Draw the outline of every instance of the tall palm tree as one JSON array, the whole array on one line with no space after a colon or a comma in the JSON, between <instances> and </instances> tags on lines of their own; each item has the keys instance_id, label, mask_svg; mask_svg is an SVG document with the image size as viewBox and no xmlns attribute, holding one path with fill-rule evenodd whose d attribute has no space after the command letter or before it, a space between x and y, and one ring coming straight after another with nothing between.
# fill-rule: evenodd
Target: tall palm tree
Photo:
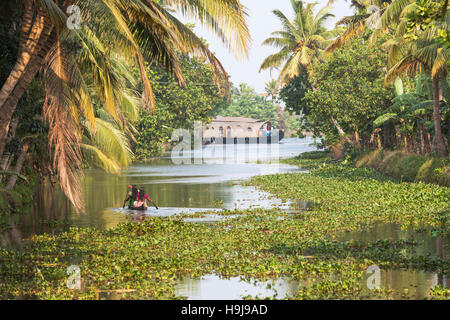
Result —
<instances>
[{"instance_id":1,"label":"tall palm tree","mask_svg":"<svg viewBox=\"0 0 450 320\"><path fill-rule=\"evenodd\" d=\"M281 68L280 74L277 81L281 84L286 84L288 81L302 72L308 71L312 63L321 59L324 53L324 49L330 44L332 38L338 34L339 30L333 30L329 31L324 27L324 23L334 15L329 12L331 8L326 6L319 10L317 14L314 14L314 9L318 3L309 3L305 4L303 1L291 0L291 4L295 15L293 20L289 20L284 13L279 10L274 10L273 13L281 22L283 29L272 33L270 37L263 42L263 45L268 45L280 48L280 51L267 57L263 62L259 71L267 69Z\"/></svg>"},{"instance_id":2,"label":"tall palm tree","mask_svg":"<svg viewBox=\"0 0 450 320\"><path fill-rule=\"evenodd\" d=\"M12 116L19 100L40 70L44 70L46 97L43 109L45 117L50 126L49 140L53 151L53 164L57 171L61 187L77 209L83 208L79 180L79 170L81 163L81 147L83 136L82 119L86 119L92 131L96 131L99 123L96 118L91 95L93 89L116 128L127 130L126 122L120 106L124 98L122 84L116 73L111 57L116 52L139 70L143 87L142 104L151 110L155 108L154 98L145 67L146 61L163 65L178 79L180 86L185 84L178 61L178 53L189 53L206 58L217 77L218 86L223 78L227 79L225 70L219 61L193 32L176 18L169 9L175 9L187 16L195 18L216 33L225 44L239 56L246 56L250 37L245 19L246 13L239 0L85 0L81 1L69 0L60 1L48 0L23 0L23 11L17 60L0 91L0 157L3 153ZM70 30L67 24L66 10L75 3L81 10L81 29Z\"/></svg>"}]
</instances>

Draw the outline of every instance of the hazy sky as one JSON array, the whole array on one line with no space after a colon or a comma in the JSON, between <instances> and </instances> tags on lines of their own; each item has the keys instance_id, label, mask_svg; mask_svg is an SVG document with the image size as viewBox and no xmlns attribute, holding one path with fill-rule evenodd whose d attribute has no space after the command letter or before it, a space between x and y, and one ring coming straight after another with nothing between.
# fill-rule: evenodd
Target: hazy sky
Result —
<instances>
[{"instance_id":1,"label":"hazy sky","mask_svg":"<svg viewBox=\"0 0 450 320\"><path fill-rule=\"evenodd\" d=\"M279 9L291 20L293 19L293 11L291 5L290 0L242 0L243 5L247 7L249 15L248 22L252 38L252 44L249 53L248 59L238 61L232 53L223 45L221 41L210 32L199 25L196 28L196 34L206 39L210 43L210 48L217 56L231 76L231 81L236 85L245 82L256 88L257 92L261 93L264 92L265 83L278 75L277 70L274 70L271 77L269 70L259 73L259 68L264 58L273 53L277 52L276 48L260 45L269 36L271 32L281 29L281 25L278 19L273 15L272 10ZM332 7L332 13L336 16L328 21L328 27L332 28L337 20L344 16L351 15L353 11L345 0L336 0ZM322 8L329 0L315 0L320 3L315 8ZM304 2L316 2L308 0Z\"/></svg>"}]
</instances>

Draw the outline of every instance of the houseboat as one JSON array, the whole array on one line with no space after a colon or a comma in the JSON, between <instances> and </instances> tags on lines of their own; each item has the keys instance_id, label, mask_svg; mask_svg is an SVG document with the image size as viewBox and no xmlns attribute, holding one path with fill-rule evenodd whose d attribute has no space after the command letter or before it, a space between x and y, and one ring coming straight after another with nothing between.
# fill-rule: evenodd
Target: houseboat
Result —
<instances>
[{"instance_id":1,"label":"houseboat","mask_svg":"<svg viewBox=\"0 0 450 320\"><path fill-rule=\"evenodd\" d=\"M211 123L204 126L203 129L203 144L212 144L210 143L225 144L277 143L284 137L284 133L282 130L274 129L270 121L263 121L251 118L239 117L229 117L217 116Z\"/></svg>"}]
</instances>

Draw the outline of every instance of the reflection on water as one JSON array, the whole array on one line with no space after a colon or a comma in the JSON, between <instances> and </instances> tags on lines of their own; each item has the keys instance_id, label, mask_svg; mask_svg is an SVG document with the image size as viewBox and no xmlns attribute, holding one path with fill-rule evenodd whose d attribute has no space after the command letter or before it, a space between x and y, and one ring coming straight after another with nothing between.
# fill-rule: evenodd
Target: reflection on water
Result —
<instances>
[{"instance_id":1,"label":"reflection on water","mask_svg":"<svg viewBox=\"0 0 450 320\"><path fill-rule=\"evenodd\" d=\"M337 241L348 241L352 240L365 243L369 243L374 242L380 239L390 239L394 241L403 240L409 240L416 244L403 252L405 256L422 256L439 257L446 260L446 248L445 244L449 240L444 238L431 236L425 232L417 232L409 228L402 230L399 224L391 223L378 223L368 230L348 232L344 233L337 237ZM450 275L446 275L435 273L421 271L407 270L388 270L381 272L381 284L383 288L392 288L404 293L404 295L412 299L422 299L426 297L426 292L432 287L439 285L448 289L449 285ZM394 298L403 298L398 293Z\"/></svg>"},{"instance_id":2,"label":"reflection on water","mask_svg":"<svg viewBox=\"0 0 450 320\"><path fill-rule=\"evenodd\" d=\"M381 270L381 277L380 286L384 289L395 289L393 297L395 299L413 299L417 300L422 299L429 298L429 289L438 285L448 288L448 277L439 276L438 274L424 271L406 270ZM363 290L363 294L370 292L366 285L367 279L365 278L362 283Z\"/></svg>"},{"instance_id":3,"label":"reflection on water","mask_svg":"<svg viewBox=\"0 0 450 320\"><path fill-rule=\"evenodd\" d=\"M348 232L343 233L337 237L337 241L346 241L353 240L366 243L374 242L380 239L390 239L394 241L403 240L409 240L415 242L417 245L411 247L411 249L415 255L422 256L428 255L445 259L445 247L446 239L444 238L431 236L425 232L418 232L414 231L410 228L402 231L399 224L393 223L378 223L368 230Z\"/></svg>"},{"instance_id":4,"label":"reflection on water","mask_svg":"<svg viewBox=\"0 0 450 320\"><path fill-rule=\"evenodd\" d=\"M261 298L273 298L282 299L288 296L295 295L298 289L298 282L285 278L281 278L276 280L266 281L260 281L254 280L250 281L246 281L238 277L232 277L227 279L214 275L208 275L198 279L185 278L178 280L175 290L175 294L180 297L184 297L190 300L237 300L247 296Z\"/></svg>"},{"instance_id":5,"label":"reflection on water","mask_svg":"<svg viewBox=\"0 0 450 320\"><path fill-rule=\"evenodd\" d=\"M54 234L65 230L70 223L71 208L69 202L63 197L57 197L47 188L40 186L36 195L33 195L36 205L32 208L28 214L17 214L9 216L0 215L0 246L5 247L21 247L21 238L27 238L35 234L40 234L45 233L50 234Z\"/></svg>"},{"instance_id":6,"label":"reflection on water","mask_svg":"<svg viewBox=\"0 0 450 320\"><path fill-rule=\"evenodd\" d=\"M175 289L176 296L190 300L237 300L248 296L254 298L262 299L267 298L278 299L295 298L300 288L308 288L318 281L314 277L303 281L296 281L287 277L282 277L278 279L266 281L252 280L245 280L240 277L222 278L216 275L207 275L197 279L186 277L178 280ZM440 285L448 288L448 279L444 279L444 284L435 273L421 271L405 270L381 270L380 275L380 289L395 290L391 297L395 299L408 299L417 300L429 298L429 292L430 288ZM370 290L367 286L368 275L361 280L361 297L369 296Z\"/></svg>"}]
</instances>

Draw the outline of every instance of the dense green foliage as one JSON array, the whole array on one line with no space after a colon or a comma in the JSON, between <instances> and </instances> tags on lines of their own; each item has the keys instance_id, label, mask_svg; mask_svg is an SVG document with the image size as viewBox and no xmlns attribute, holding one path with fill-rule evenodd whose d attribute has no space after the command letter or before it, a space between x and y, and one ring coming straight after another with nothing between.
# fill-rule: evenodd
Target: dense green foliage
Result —
<instances>
[{"instance_id":1,"label":"dense green foliage","mask_svg":"<svg viewBox=\"0 0 450 320\"><path fill-rule=\"evenodd\" d=\"M306 95L306 100L310 106L310 112L306 115L308 124L309 122L317 134L320 132L324 134L328 145L337 142L339 136L332 120L336 120L345 132L358 132L369 140L373 129L372 123L389 105L393 95L393 88L383 87L384 79L383 67L386 63L386 54L378 47L369 47L366 41L357 39L335 51L327 60L314 66L311 80L314 84L316 90L310 90Z\"/></svg>"},{"instance_id":2,"label":"dense green foliage","mask_svg":"<svg viewBox=\"0 0 450 320\"><path fill-rule=\"evenodd\" d=\"M448 0L396 0L388 2L376 0L353 2L354 14L341 19L336 23L344 29L325 50L327 54L307 65L303 65L303 72L290 79L280 91L280 96L290 110L303 116L303 128L324 137L324 145L343 151L355 148L401 149L405 151L424 155L435 154L443 158L448 154L448 136L450 131L448 65L449 49ZM380 11L373 12L373 5L378 7ZM274 38L271 43L281 45ZM302 1L295 1L300 7ZM291 26L286 22L285 27Z\"/></svg>"},{"instance_id":3,"label":"dense green foliage","mask_svg":"<svg viewBox=\"0 0 450 320\"><path fill-rule=\"evenodd\" d=\"M157 106L155 113L142 111L137 124L138 135L135 150L137 158L142 159L154 157L158 155L163 151L166 144L170 142L171 136L174 129L192 129L196 120L205 123L210 122L211 114L217 110L222 110L227 103L227 98L224 90L218 90L211 69L204 61L186 56L181 56L180 63L186 82L186 87L181 88L174 77L161 68L154 66L148 67L148 72L154 92Z\"/></svg>"}]
</instances>

